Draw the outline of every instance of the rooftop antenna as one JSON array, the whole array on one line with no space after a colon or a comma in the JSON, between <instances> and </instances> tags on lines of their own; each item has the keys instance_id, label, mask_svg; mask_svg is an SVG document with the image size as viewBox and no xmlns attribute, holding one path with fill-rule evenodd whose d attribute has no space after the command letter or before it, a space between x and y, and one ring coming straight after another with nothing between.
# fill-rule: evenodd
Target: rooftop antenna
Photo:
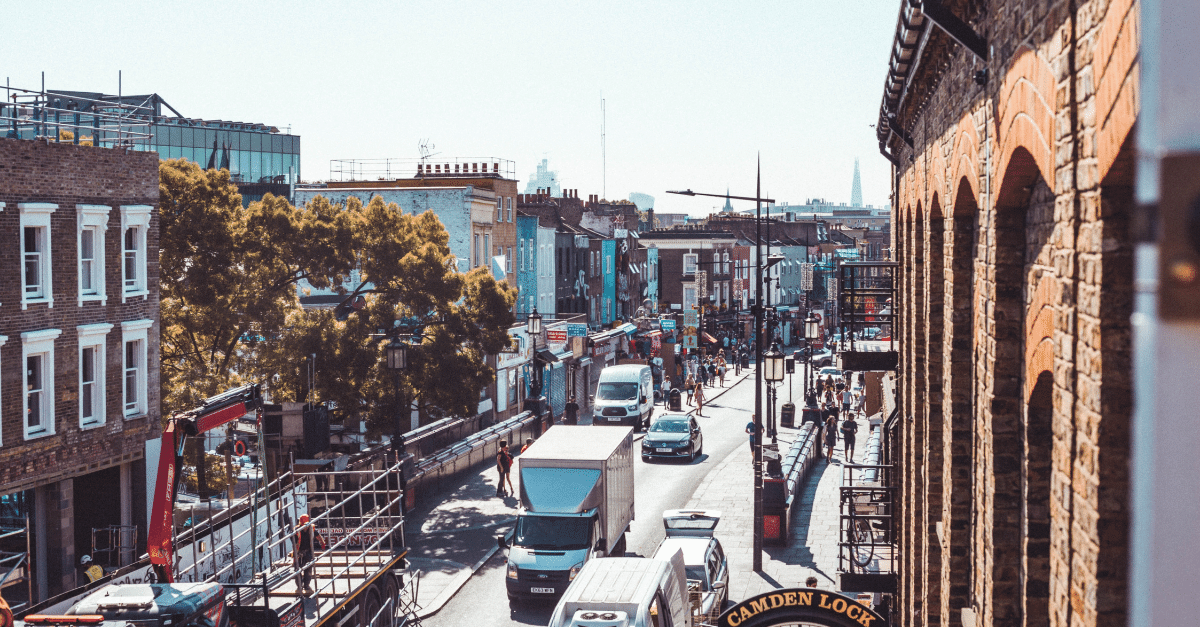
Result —
<instances>
[{"instance_id":1,"label":"rooftop antenna","mask_svg":"<svg viewBox=\"0 0 1200 627\"><path fill-rule=\"evenodd\" d=\"M605 101L601 93L601 102L602 118L601 133L602 155L602 198L606 198L606 114Z\"/></svg>"},{"instance_id":2,"label":"rooftop antenna","mask_svg":"<svg viewBox=\"0 0 1200 627\"><path fill-rule=\"evenodd\" d=\"M427 159L440 153L431 152L437 147L428 139L420 140L419 147L421 166L420 171L422 179L427 171L425 167Z\"/></svg>"}]
</instances>

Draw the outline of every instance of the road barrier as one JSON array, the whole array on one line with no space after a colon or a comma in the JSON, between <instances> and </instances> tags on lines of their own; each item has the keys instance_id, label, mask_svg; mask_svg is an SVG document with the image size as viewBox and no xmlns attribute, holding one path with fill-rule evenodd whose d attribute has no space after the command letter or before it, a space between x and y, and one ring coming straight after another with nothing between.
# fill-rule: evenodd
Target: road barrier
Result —
<instances>
[{"instance_id":1,"label":"road barrier","mask_svg":"<svg viewBox=\"0 0 1200 627\"><path fill-rule=\"evenodd\" d=\"M763 499L763 540L765 544L786 545L790 543L790 521L798 501L798 494L808 477L813 466L819 458L816 425L806 421L801 427L796 439L781 461L778 473L764 474Z\"/></svg>"}]
</instances>

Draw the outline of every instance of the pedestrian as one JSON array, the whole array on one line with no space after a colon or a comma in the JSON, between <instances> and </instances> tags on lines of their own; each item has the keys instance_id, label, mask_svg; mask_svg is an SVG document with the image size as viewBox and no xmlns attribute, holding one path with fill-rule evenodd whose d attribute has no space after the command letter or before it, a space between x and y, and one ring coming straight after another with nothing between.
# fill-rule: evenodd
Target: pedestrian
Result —
<instances>
[{"instance_id":1,"label":"pedestrian","mask_svg":"<svg viewBox=\"0 0 1200 627\"><path fill-rule=\"evenodd\" d=\"M533 443L534 442L533 438L527 438L520 452L520 453L524 453Z\"/></svg>"},{"instance_id":2,"label":"pedestrian","mask_svg":"<svg viewBox=\"0 0 1200 627\"><path fill-rule=\"evenodd\" d=\"M752 447L756 444L756 436L761 434L764 428L760 425L756 426L755 421L752 419L746 426L745 431L749 436L749 440Z\"/></svg>"},{"instance_id":3,"label":"pedestrian","mask_svg":"<svg viewBox=\"0 0 1200 627\"><path fill-rule=\"evenodd\" d=\"M841 430L844 443L844 450L845 456L848 461L853 462L856 436L858 428L857 423L851 415L847 414L841 426Z\"/></svg>"},{"instance_id":4,"label":"pedestrian","mask_svg":"<svg viewBox=\"0 0 1200 627\"><path fill-rule=\"evenodd\" d=\"M578 425L578 414L579 406L576 401L576 397L573 393L564 407L564 423L570 425Z\"/></svg>"},{"instance_id":5,"label":"pedestrian","mask_svg":"<svg viewBox=\"0 0 1200 627\"><path fill-rule=\"evenodd\" d=\"M702 387L708 384L708 375L707 360L699 365L699 381Z\"/></svg>"},{"instance_id":6,"label":"pedestrian","mask_svg":"<svg viewBox=\"0 0 1200 627\"><path fill-rule=\"evenodd\" d=\"M808 576L805 581L805 587L810 588L816 588L818 585L818 579L814 576Z\"/></svg>"},{"instance_id":7,"label":"pedestrian","mask_svg":"<svg viewBox=\"0 0 1200 627\"><path fill-rule=\"evenodd\" d=\"M725 384L725 376L727 367L727 363L722 354L718 359L718 375L720 379L720 384L723 388Z\"/></svg>"},{"instance_id":8,"label":"pedestrian","mask_svg":"<svg viewBox=\"0 0 1200 627\"><path fill-rule=\"evenodd\" d=\"M499 477L497 492L497 496L505 496L513 491L510 475L513 458L508 449L508 445L507 441L501 441L499 449L496 457L497 463L497 470Z\"/></svg>"},{"instance_id":9,"label":"pedestrian","mask_svg":"<svg viewBox=\"0 0 1200 627\"><path fill-rule=\"evenodd\" d=\"M845 388L841 394L842 410L845 415L849 416L853 400L853 393L849 388Z\"/></svg>"},{"instance_id":10,"label":"pedestrian","mask_svg":"<svg viewBox=\"0 0 1200 627\"><path fill-rule=\"evenodd\" d=\"M314 547L319 546L323 551L326 547L326 542L320 534L315 534L309 515L305 514L299 517L299 525L295 534L295 546L293 551L294 567L299 568L300 588L304 594L313 593L310 584L312 572L312 564L314 557Z\"/></svg>"},{"instance_id":11,"label":"pedestrian","mask_svg":"<svg viewBox=\"0 0 1200 627\"><path fill-rule=\"evenodd\" d=\"M695 392L694 396L696 403L697 408L696 413L697 416L702 416L702 412L704 400L704 393L702 385L696 385Z\"/></svg>"},{"instance_id":12,"label":"pedestrian","mask_svg":"<svg viewBox=\"0 0 1200 627\"><path fill-rule=\"evenodd\" d=\"M696 386L695 378L690 373L685 382L685 388L687 395L687 403L689 406L693 404L693 398Z\"/></svg>"},{"instance_id":13,"label":"pedestrian","mask_svg":"<svg viewBox=\"0 0 1200 627\"><path fill-rule=\"evenodd\" d=\"M828 414L825 421L823 429L824 433L824 442L827 450L826 457L827 461L831 463L833 460L834 449L837 439L837 422L836 415Z\"/></svg>"},{"instance_id":14,"label":"pedestrian","mask_svg":"<svg viewBox=\"0 0 1200 627\"><path fill-rule=\"evenodd\" d=\"M708 366L709 372L709 380L714 387L717 382L718 375L718 371L715 359L711 359Z\"/></svg>"},{"instance_id":15,"label":"pedestrian","mask_svg":"<svg viewBox=\"0 0 1200 627\"><path fill-rule=\"evenodd\" d=\"M672 382L670 377L664 377L661 388L663 400L664 405L667 405L672 386Z\"/></svg>"}]
</instances>

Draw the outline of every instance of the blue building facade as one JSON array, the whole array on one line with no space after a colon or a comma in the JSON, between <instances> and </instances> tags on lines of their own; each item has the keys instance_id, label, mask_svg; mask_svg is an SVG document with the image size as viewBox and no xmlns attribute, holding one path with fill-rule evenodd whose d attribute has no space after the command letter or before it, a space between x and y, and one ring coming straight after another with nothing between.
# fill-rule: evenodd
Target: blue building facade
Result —
<instances>
[{"instance_id":1,"label":"blue building facade","mask_svg":"<svg viewBox=\"0 0 1200 627\"><path fill-rule=\"evenodd\" d=\"M515 254L515 268L517 277L518 299L516 310L518 314L528 314L535 308L538 301L537 242L538 218L534 216L520 215L516 216L517 242Z\"/></svg>"},{"instance_id":2,"label":"blue building facade","mask_svg":"<svg viewBox=\"0 0 1200 627\"><path fill-rule=\"evenodd\" d=\"M601 320L603 324L607 325L613 322L616 296L616 272L615 268L616 248L616 240L607 239L602 241L603 298L601 309Z\"/></svg>"}]
</instances>

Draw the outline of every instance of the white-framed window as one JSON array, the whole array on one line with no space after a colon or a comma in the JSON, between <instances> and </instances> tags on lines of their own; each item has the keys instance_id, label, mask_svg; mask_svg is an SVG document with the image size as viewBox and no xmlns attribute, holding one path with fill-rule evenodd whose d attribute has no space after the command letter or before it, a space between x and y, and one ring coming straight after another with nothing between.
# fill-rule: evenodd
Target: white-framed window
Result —
<instances>
[{"instance_id":1,"label":"white-framed window","mask_svg":"<svg viewBox=\"0 0 1200 627\"><path fill-rule=\"evenodd\" d=\"M113 327L111 323L82 325L77 328L79 351L79 423L81 428L90 428L102 425L106 422L106 374L105 370L106 356L106 337Z\"/></svg>"},{"instance_id":2,"label":"white-framed window","mask_svg":"<svg viewBox=\"0 0 1200 627\"><path fill-rule=\"evenodd\" d=\"M60 329L45 329L22 333L22 355L23 373L22 377L24 425L24 436L26 440L55 434L54 353L54 341L62 334Z\"/></svg>"},{"instance_id":3,"label":"white-framed window","mask_svg":"<svg viewBox=\"0 0 1200 627\"><path fill-rule=\"evenodd\" d=\"M147 233L149 228L151 208L149 205L121 205L122 291L122 303L129 297L143 296L148 294L147 268Z\"/></svg>"},{"instance_id":4,"label":"white-framed window","mask_svg":"<svg viewBox=\"0 0 1200 627\"><path fill-rule=\"evenodd\" d=\"M512 208L513 202L513 197L506 197L505 202L506 205L507 219L508 222L513 222Z\"/></svg>"},{"instance_id":5,"label":"white-framed window","mask_svg":"<svg viewBox=\"0 0 1200 627\"><path fill-rule=\"evenodd\" d=\"M720 274L721 269L720 260L720 252L714 252L713 255L712 266L713 266L711 271L713 275Z\"/></svg>"},{"instance_id":6,"label":"white-framed window","mask_svg":"<svg viewBox=\"0 0 1200 627\"><path fill-rule=\"evenodd\" d=\"M728 252L724 252L723 255L722 270L722 274L728 275L730 272L730 256Z\"/></svg>"},{"instance_id":7,"label":"white-framed window","mask_svg":"<svg viewBox=\"0 0 1200 627\"><path fill-rule=\"evenodd\" d=\"M147 342L148 330L153 323L150 319L122 322L122 361L123 415L128 418L144 415L148 412L147 391Z\"/></svg>"},{"instance_id":8,"label":"white-framed window","mask_svg":"<svg viewBox=\"0 0 1200 627\"><path fill-rule=\"evenodd\" d=\"M105 282L105 236L111 208L105 205L78 204L77 209L78 293L77 305L82 306L84 301L100 300L102 305L106 303L107 298Z\"/></svg>"},{"instance_id":9,"label":"white-framed window","mask_svg":"<svg viewBox=\"0 0 1200 627\"><path fill-rule=\"evenodd\" d=\"M698 267L699 255L694 253L688 253L683 255L683 275L692 275L696 274Z\"/></svg>"},{"instance_id":10,"label":"white-framed window","mask_svg":"<svg viewBox=\"0 0 1200 627\"><path fill-rule=\"evenodd\" d=\"M490 234L484 234L483 245L483 252L486 257L489 253L491 249L490 246ZM489 260L485 258L480 258L480 265L488 266L490 272L490 264Z\"/></svg>"},{"instance_id":11,"label":"white-framed window","mask_svg":"<svg viewBox=\"0 0 1200 627\"><path fill-rule=\"evenodd\" d=\"M20 214L20 247L22 263L22 276L21 309L27 309L29 303L44 303L53 308L51 258L51 215L59 205L51 203L17 203Z\"/></svg>"},{"instance_id":12,"label":"white-framed window","mask_svg":"<svg viewBox=\"0 0 1200 627\"><path fill-rule=\"evenodd\" d=\"M496 205L496 222L502 222L504 214L503 207L503 198L497 198Z\"/></svg>"},{"instance_id":13,"label":"white-framed window","mask_svg":"<svg viewBox=\"0 0 1200 627\"><path fill-rule=\"evenodd\" d=\"M511 247L507 247L506 264L506 273L513 273L513 248Z\"/></svg>"}]
</instances>

